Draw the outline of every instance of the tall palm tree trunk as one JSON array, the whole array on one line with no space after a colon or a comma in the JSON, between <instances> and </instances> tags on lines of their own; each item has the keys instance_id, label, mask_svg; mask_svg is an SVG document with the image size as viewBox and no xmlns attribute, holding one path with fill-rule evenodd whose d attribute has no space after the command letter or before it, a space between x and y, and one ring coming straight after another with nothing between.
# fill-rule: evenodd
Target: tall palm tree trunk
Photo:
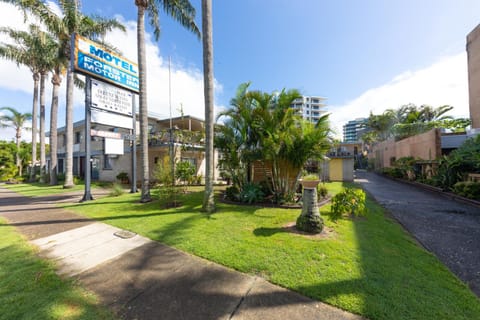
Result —
<instances>
[{"instance_id":1,"label":"tall palm tree trunk","mask_svg":"<svg viewBox=\"0 0 480 320\"><path fill-rule=\"evenodd\" d=\"M33 94L32 117L32 160L31 158L32 164L29 181L35 181L35 167L37 160L37 146L38 116L38 96L39 84L40 76L38 72L33 74L34 85Z\"/></svg>"},{"instance_id":2,"label":"tall palm tree trunk","mask_svg":"<svg viewBox=\"0 0 480 320\"><path fill-rule=\"evenodd\" d=\"M44 183L45 168L46 158L45 132L45 82L47 77L47 73L42 73L40 79L40 121L39 125L40 137L39 136L40 144L40 182Z\"/></svg>"},{"instance_id":3,"label":"tall palm tree trunk","mask_svg":"<svg viewBox=\"0 0 480 320\"><path fill-rule=\"evenodd\" d=\"M139 75L139 102L140 124L141 161L142 167L141 202L147 202L151 201L151 198L149 186L149 169L148 146L148 119L146 75L146 63L145 40L145 30L144 21L145 5L144 1L136 1L138 10L137 25L137 39Z\"/></svg>"},{"instance_id":4,"label":"tall palm tree trunk","mask_svg":"<svg viewBox=\"0 0 480 320\"><path fill-rule=\"evenodd\" d=\"M202 0L202 13L203 55L204 81L205 116L206 143L205 152L206 165L205 182L205 189L203 205L202 209L206 212L210 213L215 211L214 193L213 189L214 171L214 148L213 144L214 134L213 118L214 108L214 95L213 62L212 19L212 0Z\"/></svg>"},{"instance_id":5,"label":"tall palm tree trunk","mask_svg":"<svg viewBox=\"0 0 480 320\"><path fill-rule=\"evenodd\" d=\"M58 74L54 74L52 78L53 89L52 92L51 115L50 126L50 169L49 167L50 175L50 185L55 185L58 183L57 176L57 167L58 163L57 156L57 127L58 107L58 103L59 87L61 82L61 78Z\"/></svg>"},{"instance_id":6,"label":"tall palm tree trunk","mask_svg":"<svg viewBox=\"0 0 480 320\"><path fill-rule=\"evenodd\" d=\"M73 97L74 79L74 75L69 65L67 69L67 80L66 115L66 121L65 136L66 142L65 171L65 177L64 188L71 188L74 186L73 175Z\"/></svg>"}]
</instances>

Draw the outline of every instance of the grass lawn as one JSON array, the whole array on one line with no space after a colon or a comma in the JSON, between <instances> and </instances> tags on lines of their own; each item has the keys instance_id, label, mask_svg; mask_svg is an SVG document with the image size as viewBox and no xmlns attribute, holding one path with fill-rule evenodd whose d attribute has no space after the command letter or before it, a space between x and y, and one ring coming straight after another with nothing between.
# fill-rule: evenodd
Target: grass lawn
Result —
<instances>
[{"instance_id":1,"label":"grass lawn","mask_svg":"<svg viewBox=\"0 0 480 320\"><path fill-rule=\"evenodd\" d=\"M1 230L0 235L0 319L93 319L113 319L112 315L103 307L98 304L95 297L81 288L71 281L60 279L55 273L52 263L41 259L36 256L34 250L12 227L5 225L5 221L0 219Z\"/></svg>"},{"instance_id":2,"label":"grass lawn","mask_svg":"<svg viewBox=\"0 0 480 320\"><path fill-rule=\"evenodd\" d=\"M374 319L480 319L480 301L474 294L431 254L420 247L396 222L385 216L384 210L369 198L367 218L343 219L334 224L328 217L329 205L321 209L330 237L316 239L286 232L285 225L296 220L301 210L254 207L218 203L218 212L210 215L200 213L203 191L197 190L181 197L182 207L166 209L158 202L138 204L139 194L125 194L119 197L105 198L90 202L68 205L70 209L89 217L135 232L193 254L247 273L259 275L276 284L349 311ZM327 186L333 194L341 189L341 183L332 183Z\"/></svg>"},{"instance_id":3,"label":"grass lawn","mask_svg":"<svg viewBox=\"0 0 480 320\"><path fill-rule=\"evenodd\" d=\"M51 186L46 184L36 183L21 183L19 184L2 184L2 186L25 196L32 197L46 196L48 195L65 193L84 190L85 187L83 183L74 185L73 188L63 188L63 184ZM93 189L97 187L102 186L92 183L91 188Z\"/></svg>"}]
</instances>

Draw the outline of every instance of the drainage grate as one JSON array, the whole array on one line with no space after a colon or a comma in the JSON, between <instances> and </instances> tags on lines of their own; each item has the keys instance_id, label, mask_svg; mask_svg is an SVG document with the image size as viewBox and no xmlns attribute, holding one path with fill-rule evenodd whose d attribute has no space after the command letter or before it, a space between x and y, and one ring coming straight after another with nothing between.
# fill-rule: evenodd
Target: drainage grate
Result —
<instances>
[{"instance_id":1,"label":"drainage grate","mask_svg":"<svg viewBox=\"0 0 480 320\"><path fill-rule=\"evenodd\" d=\"M136 233L125 230L122 230L115 232L114 235L120 238L124 239L128 239L133 237L137 234Z\"/></svg>"}]
</instances>

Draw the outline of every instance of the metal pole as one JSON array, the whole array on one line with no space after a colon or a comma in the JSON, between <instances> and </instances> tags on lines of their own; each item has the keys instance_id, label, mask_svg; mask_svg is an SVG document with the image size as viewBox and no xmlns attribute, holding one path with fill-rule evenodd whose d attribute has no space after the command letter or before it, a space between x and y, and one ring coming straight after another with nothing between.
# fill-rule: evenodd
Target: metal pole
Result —
<instances>
[{"instance_id":1,"label":"metal pole","mask_svg":"<svg viewBox=\"0 0 480 320\"><path fill-rule=\"evenodd\" d=\"M136 159L136 95L132 93L132 111L133 127L132 132L131 159L131 165L132 163L131 172L132 180L131 185L131 189L130 193L134 193L138 192L137 187L137 171L136 166L137 168Z\"/></svg>"},{"instance_id":2,"label":"metal pole","mask_svg":"<svg viewBox=\"0 0 480 320\"><path fill-rule=\"evenodd\" d=\"M81 202L93 200L91 193L91 131L91 78L88 76L86 76L85 93L85 179L85 189L83 199L82 197Z\"/></svg>"}]
</instances>

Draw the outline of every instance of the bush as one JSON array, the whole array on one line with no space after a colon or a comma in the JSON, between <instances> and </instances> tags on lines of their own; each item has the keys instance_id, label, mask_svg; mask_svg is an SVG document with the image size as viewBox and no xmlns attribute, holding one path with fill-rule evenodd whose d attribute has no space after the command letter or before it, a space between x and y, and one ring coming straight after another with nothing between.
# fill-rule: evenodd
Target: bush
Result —
<instances>
[{"instance_id":1,"label":"bush","mask_svg":"<svg viewBox=\"0 0 480 320\"><path fill-rule=\"evenodd\" d=\"M382 173L385 175L395 178L402 178L404 177L404 173L400 168L390 167L386 167L382 169Z\"/></svg>"},{"instance_id":2,"label":"bush","mask_svg":"<svg viewBox=\"0 0 480 320\"><path fill-rule=\"evenodd\" d=\"M322 199L326 198L328 194L328 190L325 185L323 185L319 184L318 186L317 184L317 197L318 199Z\"/></svg>"},{"instance_id":3,"label":"bush","mask_svg":"<svg viewBox=\"0 0 480 320\"><path fill-rule=\"evenodd\" d=\"M114 197L122 195L125 192L121 185L117 183L114 183L110 192L109 191L109 196Z\"/></svg>"},{"instance_id":4,"label":"bush","mask_svg":"<svg viewBox=\"0 0 480 320\"><path fill-rule=\"evenodd\" d=\"M244 202L250 204L257 202L259 202L263 200L264 195L261 189L261 186L257 184L253 183L248 183L243 186L241 193L240 191L240 198L241 202Z\"/></svg>"},{"instance_id":5,"label":"bush","mask_svg":"<svg viewBox=\"0 0 480 320\"><path fill-rule=\"evenodd\" d=\"M343 214L348 214L358 216L362 216L366 214L366 208L365 204L366 200L366 195L364 191L360 189L347 188L341 192L335 195L332 199L331 211L331 215L333 220L337 220L343 216Z\"/></svg>"},{"instance_id":6,"label":"bush","mask_svg":"<svg viewBox=\"0 0 480 320\"><path fill-rule=\"evenodd\" d=\"M240 197L240 192L238 188L234 186L229 186L231 187L227 187L225 191L225 198L232 201L239 201Z\"/></svg>"},{"instance_id":7,"label":"bush","mask_svg":"<svg viewBox=\"0 0 480 320\"><path fill-rule=\"evenodd\" d=\"M120 183L128 184L129 182L129 180L128 173L124 172L120 172L116 177L116 179L120 180L122 182Z\"/></svg>"},{"instance_id":8,"label":"bush","mask_svg":"<svg viewBox=\"0 0 480 320\"><path fill-rule=\"evenodd\" d=\"M187 161L182 161L178 163L177 162L175 169L175 177L183 182L183 184L188 183L186 182L192 183L195 176L195 173L196 169L194 165Z\"/></svg>"},{"instance_id":9,"label":"bush","mask_svg":"<svg viewBox=\"0 0 480 320\"><path fill-rule=\"evenodd\" d=\"M461 182L457 182L453 187L454 192L459 195L470 199L480 200L480 182L467 181L463 181Z\"/></svg>"}]
</instances>

